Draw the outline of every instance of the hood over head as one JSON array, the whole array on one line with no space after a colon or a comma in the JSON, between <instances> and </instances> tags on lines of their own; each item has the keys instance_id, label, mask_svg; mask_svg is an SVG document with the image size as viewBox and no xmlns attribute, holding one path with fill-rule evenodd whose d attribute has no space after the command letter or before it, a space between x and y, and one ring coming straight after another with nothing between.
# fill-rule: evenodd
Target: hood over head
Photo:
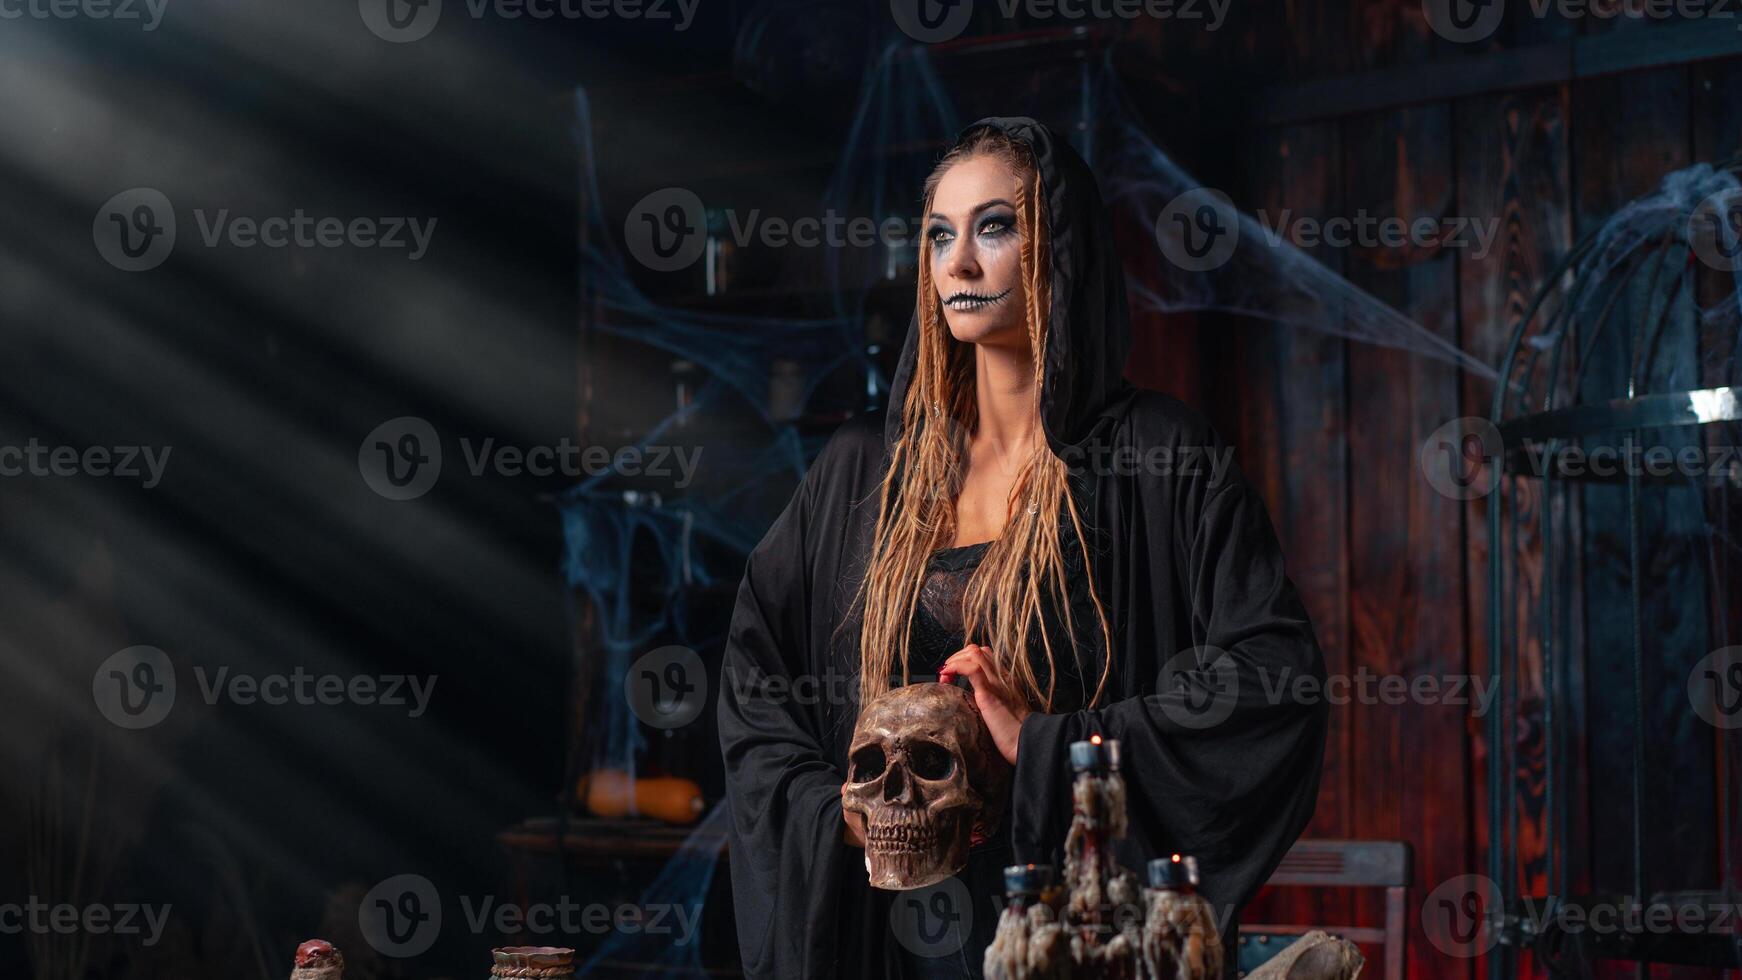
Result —
<instances>
[{"instance_id":1,"label":"hood over head","mask_svg":"<svg viewBox=\"0 0 1742 980\"><path fill-rule=\"evenodd\" d=\"M1041 384L1041 424L1053 453L1063 456L1065 447L1080 445L1093 435L1101 419L1114 413L1134 391L1122 376L1130 348L1130 327L1122 263L1115 249L1111 221L1091 169L1071 145L1046 126L1028 117L986 117L963 129L959 139L979 129L996 129L1029 147L1040 174L1045 209L1044 220L1051 242L1052 294ZM903 405L917 362L920 321L917 303L891 387L885 426L885 436L891 443L900 435Z\"/></svg>"}]
</instances>

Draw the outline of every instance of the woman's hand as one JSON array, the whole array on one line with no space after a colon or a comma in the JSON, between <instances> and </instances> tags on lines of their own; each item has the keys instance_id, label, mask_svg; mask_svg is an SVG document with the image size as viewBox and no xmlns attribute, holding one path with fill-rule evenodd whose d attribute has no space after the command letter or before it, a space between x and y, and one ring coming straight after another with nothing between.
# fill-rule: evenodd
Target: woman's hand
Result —
<instances>
[{"instance_id":1,"label":"woman's hand","mask_svg":"<svg viewBox=\"0 0 1742 980\"><path fill-rule=\"evenodd\" d=\"M843 842L850 846L863 849L865 845L864 815L843 808L843 829L842 836ZM842 789L843 802L846 798L847 784L843 782Z\"/></svg>"},{"instance_id":2,"label":"woman's hand","mask_svg":"<svg viewBox=\"0 0 1742 980\"><path fill-rule=\"evenodd\" d=\"M1015 765L1021 725L1030 712L1026 701L1009 688L997 671L991 649L970 643L946 660L939 672L939 682L950 684L957 675L969 679L977 707L1000 753L1008 763Z\"/></svg>"}]
</instances>

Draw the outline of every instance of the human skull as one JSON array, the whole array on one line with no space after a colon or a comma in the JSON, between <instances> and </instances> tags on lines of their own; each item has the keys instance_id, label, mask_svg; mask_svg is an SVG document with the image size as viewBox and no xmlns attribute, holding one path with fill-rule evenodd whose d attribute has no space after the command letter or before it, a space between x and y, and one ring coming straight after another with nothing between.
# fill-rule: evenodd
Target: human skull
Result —
<instances>
[{"instance_id":1,"label":"human skull","mask_svg":"<svg viewBox=\"0 0 1742 980\"><path fill-rule=\"evenodd\" d=\"M1010 771L991 739L970 695L960 688L935 682L899 687L873 700L861 713L849 749L849 771L842 806L865 817L866 865L872 887L908 891L934 884L965 867L972 838L990 836L1001 820Z\"/></svg>"}]
</instances>

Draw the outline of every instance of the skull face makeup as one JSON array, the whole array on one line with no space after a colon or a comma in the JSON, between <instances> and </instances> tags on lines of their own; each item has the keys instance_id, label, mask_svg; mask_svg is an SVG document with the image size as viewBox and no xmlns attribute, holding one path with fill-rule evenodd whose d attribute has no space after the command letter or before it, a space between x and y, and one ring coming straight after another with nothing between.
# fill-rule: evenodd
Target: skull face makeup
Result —
<instances>
[{"instance_id":1,"label":"skull face makeup","mask_svg":"<svg viewBox=\"0 0 1742 980\"><path fill-rule=\"evenodd\" d=\"M843 807L866 818L866 867L873 887L907 891L933 884L959 871L965 864L973 835L990 836L1001 819L1011 770L995 748L969 694L957 687L930 682L897 688L872 701L861 713L849 750L848 782Z\"/></svg>"}]
</instances>

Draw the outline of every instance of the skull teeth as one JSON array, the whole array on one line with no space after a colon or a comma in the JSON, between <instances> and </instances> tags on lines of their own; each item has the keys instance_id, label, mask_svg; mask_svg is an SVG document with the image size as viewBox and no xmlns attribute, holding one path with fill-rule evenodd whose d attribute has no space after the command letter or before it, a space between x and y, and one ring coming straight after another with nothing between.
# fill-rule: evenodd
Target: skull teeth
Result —
<instances>
[{"instance_id":1,"label":"skull teeth","mask_svg":"<svg viewBox=\"0 0 1742 980\"><path fill-rule=\"evenodd\" d=\"M936 848L940 835L938 829L933 826L906 824L882 824L869 827L867 831L867 848L885 852L920 851Z\"/></svg>"}]
</instances>

